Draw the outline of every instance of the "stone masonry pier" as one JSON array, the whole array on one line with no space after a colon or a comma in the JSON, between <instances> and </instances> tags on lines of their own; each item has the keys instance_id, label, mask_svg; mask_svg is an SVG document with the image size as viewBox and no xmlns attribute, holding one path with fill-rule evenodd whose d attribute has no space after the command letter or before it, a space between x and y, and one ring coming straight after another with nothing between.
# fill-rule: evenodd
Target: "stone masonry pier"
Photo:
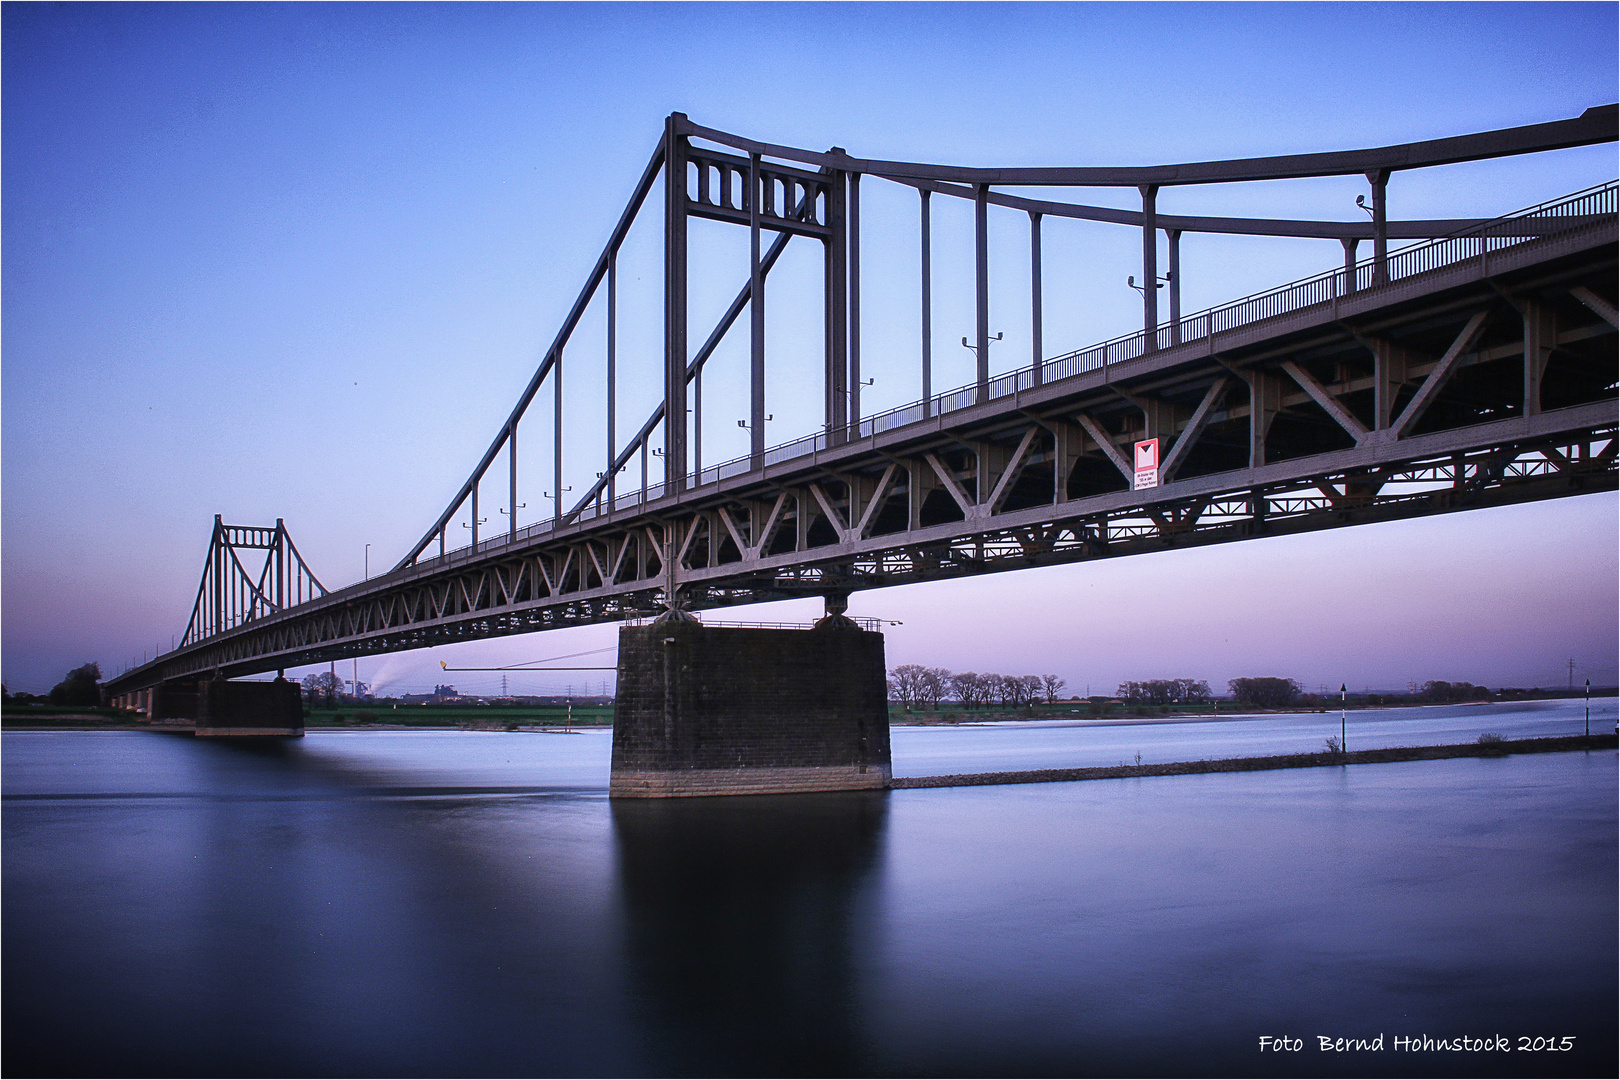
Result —
<instances>
[{"instance_id":1,"label":"stone masonry pier","mask_svg":"<svg viewBox=\"0 0 1620 1080\"><path fill-rule=\"evenodd\" d=\"M610 795L618 799L846 790L889 787L891 767L883 636L835 615L812 629L709 627L689 618L621 628L617 699L615 703Z\"/></svg>"}]
</instances>

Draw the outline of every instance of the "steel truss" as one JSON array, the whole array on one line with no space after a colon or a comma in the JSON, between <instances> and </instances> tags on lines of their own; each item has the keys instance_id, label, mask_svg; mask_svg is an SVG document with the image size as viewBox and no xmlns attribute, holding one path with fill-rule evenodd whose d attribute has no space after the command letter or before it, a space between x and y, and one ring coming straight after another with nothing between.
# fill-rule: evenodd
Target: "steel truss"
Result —
<instances>
[{"instance_id":1,"label":"steel truss","mask_svg":"<svg viewBox=\"0 0 1620 1080\"><path fill-rule=\"evenodd\" d=\"M328 594L301 557L280 518L272 528L226 524L216 515L212 536L191 618L181 643L185 647ZM245 551L250 564L258 559L257 571L250 571L242 560Z\"/></svg>"},{"instance_id":2,"label":"steel truss","mask_svg":"<svg viewBox=\"0 0 1620 1080\"><path fill-rule=\"evenodd\" d=\"M701 609L1057 564L1615 489L1616 485L1616 187L1613 183L1493 221L1388 221L1384 188L1393 170L1616 140L1616 109L1609 105L1572 120L1381 150L1146 169L980 170L874 161L753 142L672 116L624 212L530 383L467 481L432 527L389 574L329 595L302 563L284 530L217 525L183 647L113 681L117 692L208 672L234 676L344 657L651 615L670 605ZM1041 352L1040 225L1043 216L1069 216L1141 227L1144 282L1157 280L1157 233L1171 244L1170 323L1147 289L1141 332L1047 359ZM863 176L907 185L919 191L923 305L922 400L874 417L860 413L860 187ZM794 237L823 245L824 429L796 443L767 448L764 439L764 293L766 276ZM665 249L665 400L627 442L615 430L616 275L619 246L661 179ZM1178 236L1192 230L1333 238L1344 244L1345 268L1184 318L1179 311ZM935 396L929 388L929 196L975 201L978 376L973 385ZM1154 201L1159 186L1362 172L1373 185L1373 221L1356 223L1158 217ZM608 444L597 482L566 512L562 509L562 353L591 300L605 288ZM987 366L987 207L1023 209L1030 216L1033 352L1029 365L993 378ZM687 400L708 358L746 310L750 313L750 454L706 469L686 432ZM750 274L727 311L695 353L687 346L686 220L695 216L750 229ZM517 423L548 381L555 411L552 518L519 528ZM1021 199L994 186L1136 185L1144 196L1141 213ZM505 452L512 512L504 535L479 538L479 484ZM1130 444L1157 437L1164 447L1160 488L1131 491ZM446 525L470 509L472 543L452 551ZM640 490L621 492L617 478L640 456ZM265 568L250 575L236 551L264 548ZM1440 237L1391 253L1390 237ZM647 470L661 440L664 477L654 482ZM1373 241L1373 258L1356 260L1360 240Z\"/></svg>"},{"instance_id":3,"label":"steel truss","mask_svg":"<svg viewBox=\"0 0 1620 1080\"><path fill-rule=\"evenodd\" d=\"M1422 143L1348 152L1144 168L973 169L853 158L838 146L823 152L763 143L695 124L682 113L672 113L631 198L534 376L467 480L395 569L421 562L436 543L440 558L450 552L449 525L462 511L468 512L469 547L514 541L629 502L637 505L703 483L701 373L711 354L746 309L749 313L750 453L735 468L758 468L772 456L765 443L765 287L769 273L792 237L815 239L823 248L824 430L811 441L830 447L862 435L860 193L863 178L893 182L919 191L922 250L929 251L929 197L935 193L975 203L977 381L955 397L979 403L997 395L989 371L988 206L1022 209L1030 216L1033 356L1027 376L1036 384L1090 362L1078 354L1065 355L1051 369L1041 353L1040 246L1043 217L1068 217L1138 226L1143 234L1143 281L1158 281L1157 238L1162 231L1169 245L1169 322L1161 326L1157 289L1144 292L1143 331L1102 347L1100 362L1128 359L1294 306L1378 286L1464 255L1559 231L1594 215L1613 217L1614 193L1550 211L1543 208L1502 219L1390 220L1386 212L1386 185L1394 171L1616 141L1617 108L1603 105L1572 119ZM1337 239L1344 247L1345 271L1183 320L1180 307L1179 239L1186 231ZM661 181L664 246L664 399L627 443L619 439L616 414L617 262L620 248ZM1157 215L1156 192L1166 186L1360 173L1369 177L1372 221L1288 221ZM606 293L606 452L596 482L564 511L562 356L590 302ZM750 229L750 272L732 304L694 355L688 346L688 222L693 216ZM545 385L550 384L553 408L551 519L521 529L518 518L518 424ZM1035 184L1045 186L1131 186L1142 192L1141 212L1021 198L992 188ZM505 536L481 537L480 486L505 453L508 502ZM929 259L923 259L923 417L940 410L930 391ZM640 491L621 499L619 478L639 459ZM1391 256L1392 238L1447 238ZM1374 256L1358 262L1355 251L1362 240L1372 241ZM651 479L652 456L662 457L663 480Z\"/></svg>"},{"instance_id":4,"label":"steel truss","mask_svg":"<svg viewBox=\"0 0 1620 1080\"><path fill-rule=\"evenodd\" d=\"M984 502L968 502L973 515L933 526L872 534L885 509L914 505L939 459L897 463L888 485L824 478L765 502L738 499L658 520L480 560L413 581L398 581L362 597L350 589L300 609L244 626L204 646L160 661L163 679L218 671L228 676L355 656L647 616L660 611L672 576L687 609L705 609L1047 566L1555 498L1616 488L1617 433L1611 409L1576 407L1532 421L1507 420L1491 426L1499 437L1510 432L1577 425L1577 432L1508 438L1466 450L1452 432L1419 438L1411 448L1435 448L1417 457L1363 464L1352 450L1270 469L1233 487L1231 476L1211 476L1158 489L1151 500L1129 491L1020 510L995 510L1013 472L1031 471L1041 455L1008 462ZM680 561L665 567L658 554L672 548Z\"/></svg>"}]
</instances>

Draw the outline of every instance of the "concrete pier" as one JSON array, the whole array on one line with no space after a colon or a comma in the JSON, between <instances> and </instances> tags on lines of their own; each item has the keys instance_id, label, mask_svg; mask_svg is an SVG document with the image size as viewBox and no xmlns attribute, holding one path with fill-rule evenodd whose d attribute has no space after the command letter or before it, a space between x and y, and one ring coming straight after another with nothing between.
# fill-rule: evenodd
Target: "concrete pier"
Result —
<instances>
[{"instance_id":1,"label":"concrete pier","mask_svg":"<svg viewBox=\"0 0 1620 1080\"><path fill-rule=\"evenodd\" d=\"M304 729L301 688L298 684L279 678L269 682L211 680L199 682L195 734L200 737L229 737L262 736L303 737Z\"/></svg>"},{"instance_id":2,"label":"concrete pier","mask_svg":"<svg viewBox=\"0 0 1620 1080\"><path fill-rule=\"evenodd\" d=\"M883 635L834 616L809 629L709 627L689 618L621 628L610 784L612 798L643 798L848 790L889 787L891 768Z\"/></svg>"},{"instance_id":3,"label":"concrete pier","mask_svg":"<svg viewBox=\"0 0 1620 1080\"><path fill-rule=\"evenodd\" d=\"M149 696L146 705L147 718L153 722L180 720L195 721L199 714L202 683L195 681L173 681L156 685L146 692Z\"/></svg>"},{"instance_id":4,"label":"concrete pier","mask_svg":"<svg viewBox=\"0 0 1620 1080\"><path fill-rule=\"evenodd\" d=\"M111 698L108 704L143 712L153 724L166 724L171 729L181 729L189 721L196 736L263 736L302 737L305 731L301 687L280 677L273 681L175 680Z\"/></svg>"}]
</instances>

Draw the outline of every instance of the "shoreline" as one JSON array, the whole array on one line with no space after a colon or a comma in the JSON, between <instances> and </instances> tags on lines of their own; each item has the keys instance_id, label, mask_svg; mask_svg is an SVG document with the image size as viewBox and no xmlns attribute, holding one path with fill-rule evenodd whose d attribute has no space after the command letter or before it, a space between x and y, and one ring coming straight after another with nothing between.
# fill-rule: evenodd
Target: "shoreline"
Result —
<instances>
[{"instance_id":1,"label":"shoreline","mask_svg":"<svg viewBox=\"0 0 1620 1080\"><path fill-rule=\"evenodd\" d=\"M562 725L522 725L510 731L503 725L476 727L452 725L402 724L356 724L305 726L305 733L347 732L351 733L416 731L423 732L445 732L567 734ZM195 728L190 722L160 723L141 722L5 725L0 729L7 733L118 732L152 732L164 734L191 734ZM612 724L588 724L574 723L573 733L594 730L611 730Z\"/></svg>"},{"instance_id":2,"label":"shoreline","mask_svg":"<svg viewBox=\"0 0 1620 1080\"><path fill-rule=\"evenodd\" d=\"M891 783L892 790L1038 783L1271 770L1474 757L1504 757L1517 754L1617 749L1620 739L1614 734L1509 740L1491 744L1474 743L1433 746L1387 748L1335 754L1327 752L1259 757L1231 758L1187 762L965 774L924 777L896 777Z\"/></svg>"}]
</instances>

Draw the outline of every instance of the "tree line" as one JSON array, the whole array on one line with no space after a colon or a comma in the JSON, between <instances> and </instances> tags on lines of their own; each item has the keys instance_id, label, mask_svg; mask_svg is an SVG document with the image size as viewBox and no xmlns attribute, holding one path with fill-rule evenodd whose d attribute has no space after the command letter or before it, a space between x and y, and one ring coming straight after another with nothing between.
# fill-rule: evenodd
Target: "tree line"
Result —
<instances>
[{"instance_id":1,"label":"tree line","mask_svg":"<svg viewBox=\"0 0 1620 1080\"><path fill-rule=\"evenodd\" d=\"M1207 681L1182 678L1123 682L1117 689L1117 696L1127 703L1164 705L1169 704L1206 703L1213 698Z\"/></svg>"},{"instance_id":2,"label":"tree line","mask_svg":"<svg viewBox=\"0 0 1620 1080\"><path fill-rule=\"evenodd\" d=\"M1429 701L1438 703L1489 700L1492 695L1488 688L1467 682L1428 681L1422 685L1423 696Z\"/></svg>"},{"instance_id":3,"label":"tree line","mask_svg":"<svg viewBox=\"0 0 1620 1080\"><path fill-rule=\"evenodd\" d=\"M1124 681L1117 688L1116 695L1124 703L1136 705L1163 705L1208 704L1215 699L1207 680L1185 678ZM1295 680L1275 677L1250 677L1228 680L1228 691L1233 700L1261 707L1281 707L1292 703L1300 696L1301 688Z\"/></svg>"},{"instance_id":4,"label":"tree line","mask_svg":"<svg viewBox=\"0 0 1620 1080\"><path fill-rule=\"evenodd\" d=\"M899 666L890 672L889 685L890 698L909 708L938 709L942 701L954 700L967 709L998 705L1005 708L1016 708L1032 705L1038 701L1053 703L1066 681L1055 675L1005 675L994 673L952 672L947 669L908 664Z\"/></svg>"},{"instance_id":5,"label":"tree line","mask_svg":"<svg viewBox=\"0 0 1620 1080\"><path fill-rule=\"evenodd\" d=\"M348 683L332 671L319 673L306 675L301 682L307 704L311 707L319 707L324 701L325 707L333 707L342 697L349 696L344 689ZM352 695L357 701L369 688L368 684L361 682L352 687Z\"/></svg>"},{"instance_id":6,"label":"tree line","mask_svg":"<svg viewBox=\"0 0 1620 1080\"><path fill-rule=\"evenodd\" d=\"M1054 675L1010 675L968 672L953 673L948 669L911 664L892 669L889 680L890 699L910 708L938 709L943 701L957 702L965 709L989 707L1018 708L1041 702L1053 704L1066 681ZM1215 699L1207 680L1187 678L1124 681L1117 686L1116 697L1127 704L1141 706L1208 705ZM1231 700L1261 708L1285 708L1291 705L1323 705L1331 699L1305 693L1297 680L1280 677L1247 677L1228 680L1227 687ZM1435 681L1425 682L1413 698L1436 703L1487 700L1492 696L1487 688L1467 682ZM1382 703L1386 698L1375 694L1367 700Z\"/></svg>"},{"instance_id":7,"label":"tree line","mask_svg":"<svg viewBox=\"0 0 1620 1080\"><path fill-rule=\"evenodd\" d=\"M1301 687L1295 680L1275 677L1253 677L1229 680L1228 687L1233 699L1260 707L1283 707L1293 703L1301 695Z\"/></svg>"},{"instance_id":8,"label":"tree line","mask_svg":"<svg viewBox=\"0 0 1620 1080\"><path fill-rule=\"evenodd\" d=\"M1262 708L1280 708L1296 704L1317 706L1331 703L1336 695L1306 694L1296 680L1277 677L1250 677L1229 680L1228 689L1232 700ZM1208 684L1201 680L1174 679L1121 683L1117 695L1128 703L1157 704L1206 703L1212 699ZM1488 688L1467 682L1432 680L1424 683L1410 695L1369 695L1364 700L1379 704L1392 700L1419 700L1436 703L1488 700L1493 696Z\"/></svg>"}]
</instances>

